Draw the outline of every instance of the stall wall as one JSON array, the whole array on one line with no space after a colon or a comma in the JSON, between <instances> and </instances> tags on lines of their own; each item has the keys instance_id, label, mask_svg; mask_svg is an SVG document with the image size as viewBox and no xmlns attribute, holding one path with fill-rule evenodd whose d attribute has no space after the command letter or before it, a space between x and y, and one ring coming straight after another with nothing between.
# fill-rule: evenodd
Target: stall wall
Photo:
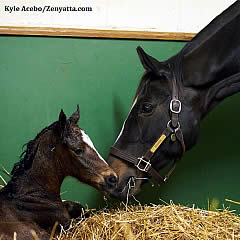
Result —
<instances>
[{"instance_id":1,"label":"stall wall","mask_svg":"<svg viewBox=\"0 0 240 240\"><path fill-rule=\"evenodd\" d=\"M79 1L79 0L58 1L24 0L13 0L9 1L4 1L0 2L0 26L48 27L72 28L85 29L123 30L156 32L177 32L196 33L209 23L215 16L219 14L236 0L220 0L214 1L204 0L200 1L184 0L158 1L160 0L124 0L118 1L100 0L96 1L86 0Z\"/></svg>"},{"instance_id":2,"label":"stall wall","mask_svg":"<svg viewBox=\"0 0 240 240\"><path fill-rule=\"evenodd\" d=\"M42 129L58 119L58 114L62 108L69 117L76 109L76 105L80 104L81 112L80 127L87 131L101 154L106 158L110 147L113 143L127 114L140 78L144 71L138 59L135 49L139 44L150 54L161 60L167 59L179 51L184 46L185 42L150 41L116 40L64 38L30 37L18 37L0 36L0 43L0 130L0 164L10 171L15 163L19 160L23 144L34 138ZM240 180L239 172L240 166L239 135L240 110L239 106L240 95L236 94L226 100L220 105L203 121L199 140L197 145L183 157L166 185L160 187L151 183L144 186L142 193L136 198L143 203L162 203L161 200L168 202L172 200L176 203L192 206L194 204L199 207L208 208L208 202L220 207L231 205L231 209L236 209L237 205L229 204L225 198L240 201L240 192L238 188ZM70 178L64 182L62 189L62 198L76 200L93 208L106 206L101 193ZM7 179L4 173L0 173Z\"/></svg>"}]
</instances>

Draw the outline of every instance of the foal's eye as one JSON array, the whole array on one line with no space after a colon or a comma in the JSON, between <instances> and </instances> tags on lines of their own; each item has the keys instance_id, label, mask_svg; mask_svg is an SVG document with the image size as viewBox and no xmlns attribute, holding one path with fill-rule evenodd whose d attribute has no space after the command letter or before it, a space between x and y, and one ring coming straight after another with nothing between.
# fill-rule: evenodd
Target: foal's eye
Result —
<instances>
[{"instance_id":1,"label":"foal's eye","mask_svg":"<svg viewBox=\"0 0 240 240\"><path fill-rule=\"evenodd\" d=\"M144 103L143 102L142 108L142 112L145 113L151 113L153 109L153 107L151 103L146 103L148 102Z\"/></svg>"},{"instance_id":2,"label":"foal's eye","mask_svg":"<svg viewBox=\"0 0 240 240\"><path fill-rule=\"evenodd\" d=\"M80 155L85 151L81 148L79 148L73 151L77 154L75 155Z\"/></svg>"}]
</instances>

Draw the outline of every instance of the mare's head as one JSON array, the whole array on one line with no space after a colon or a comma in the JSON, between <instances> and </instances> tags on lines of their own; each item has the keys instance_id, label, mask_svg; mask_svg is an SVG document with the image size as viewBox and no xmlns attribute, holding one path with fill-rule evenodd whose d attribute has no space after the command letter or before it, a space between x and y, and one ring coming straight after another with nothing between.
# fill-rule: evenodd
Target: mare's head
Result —
<instances>
[{"instance_id":1,"label":"mare's head","mask_svg":"<svg viewBox=\"0 0 240 240\"><path fill-rule=\"evenodd\" d=\"M120 134L114 145L109 160L110 164L119 176L119 183L113 195L124 200L128 192L132 195L136 194L140 191L140 187L143 182L142 178L149 178L148 173L156 179L160 179L157 174L153 169L157 171L165 167L168 163L173 162L180 158L184 151L190 149L196 143L199 132L200 121L217 105L227 97L232 95L240 91L240 49L239 45L240 37L239 27L240 21L240 1L237 1L219 15L201 31L188 43L184 47L179 53L166 61L160 62L148 55L139 47L138 52L141 61L146 72L141 81L136 94L133 105L127 118ZM152 169L149 164L145 160L151 159ZM124 154L129 153L131 156ZM126 159L132 163L128 163Z\"/></svg>"},{"instance_id":2,"label":"mare's head","mask_svg":"<svg viewBox=\"0 0 240 240\"><path fill-rule=\"evenodd\" d=\"M68 119L62 110L61 110L58 121L54 130L55 134L57 138L57 143L55 147L56 155L60 156L59 164L62 165L62 170L66 176L72 176L76 178L82 182L86 183L96 188L101 191L107 192L112 190L116 186L117 180L117 175L96 150L90 138L78 125L80 115L78 107L76 112Z\"/></svg>"},{"instance_id":3,"label":"mare's head","mask_svg":"<svg viewBox=\"0 0 240 240\"><path fill-rule=\"evenodd\" d=\"M200 115L195 111L194 107L198 104L197 98L194 105L185 98L185 94L188 94L194 100L195 92L188 89L187 93L185 91L179 75L175 85L173 82L175 75L182 73L173 72L171 61L161 62L148 55L140 48L138 48L138 53L142 64L146 71L142 78L138 88L130 111L124 123L120 134L114 144L114 148L119 150L123 153L128 153L136 159L150 153L154 144L160 137L166 129L173 130L155 151L151 159L151 165L154 170L158 171L171 163L173 163L180 159L184 151L190 148L195 144L199 130ZM128 194L135 195L140 192L141 186L150 177L148 173L138 169L143 169L148 167L146 162L142 161L137 166L125 160L120 154L116 154L112 151L109 157L109 164L118 175L119 179L118 186L112 194L113 196L124 200ZM176 112L181 111L177 115L177 123L172 127L172 115L171 108L174 108L174 104L178 104ZM172 134L179 126L184 140L179 142ZM173 91L177 91L178 99L182 102L180 107L178 101L172 103L172 106L170 106L171 101L174 97Z\"/></svg>"}]
</instances>

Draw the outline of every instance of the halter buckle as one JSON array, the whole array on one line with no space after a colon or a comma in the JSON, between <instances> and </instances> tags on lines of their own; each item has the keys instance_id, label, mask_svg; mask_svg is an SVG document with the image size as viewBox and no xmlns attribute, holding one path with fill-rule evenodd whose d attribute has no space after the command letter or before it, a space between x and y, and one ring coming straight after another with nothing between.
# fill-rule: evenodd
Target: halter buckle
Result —
<instances>
[{"instance_id":1,"label":"halter buckle","mask_svg":"<svg viewBox=\"0 0 240 240\"><path fill-rule=\"evenodd\" d=\"M165 175L167 176L164 176L164 180L162 181L166 182L168 180L169 176Z\"/></svg>"},{"instance_id":2,"label":"halter buckle","mask_svg":"<svg viewBox=\"0 0 240 240\"><path fill-rule=\"evenodd\" d=\"M169 125L171 125L171 120L169 120L167 124L167 128L173 133L175 132L176 133L180 128L181 127L179 121L177 124L176 128L173 128Z\"/></svg>"},{"instance_id":3,"label":"halter buckle","mask_svg":"<svg viewBox=\"0 0 240 240\"><path fill-rule=\"evenodd\" d=\"M170 110L172 113L179 114L181 111L181 101L177 99L172 99L170 103ZM173 105L175 103L179 104L178 105L178 109L176 110L172 109L174 108Z\"/></svg>"},{"instance_id":4,"label":"halter buckle","mask_svg":"<svg viewBox=\"0 0 240 240\"><path fill-rule=\"evenodd\" d=\"M143 156L141 157L139 157L138 160L139 160L137 164L135 166L141 171L148 172L149 168L151 167L151 163L150 162L145 160ZM145 167L144 165L145 163Z\"/></svg>"}]
</instances>

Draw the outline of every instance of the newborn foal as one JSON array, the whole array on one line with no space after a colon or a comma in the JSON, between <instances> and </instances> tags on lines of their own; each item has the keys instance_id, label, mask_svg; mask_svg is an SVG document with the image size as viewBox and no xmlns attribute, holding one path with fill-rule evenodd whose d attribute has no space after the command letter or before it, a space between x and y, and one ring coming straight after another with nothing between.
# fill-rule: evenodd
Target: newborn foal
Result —
<instances>
[{"instance_id":1,"label":"newborn foal","mask_svg":"<svg viewBox=\"0 0 240 240\"><path fill-rule=\"evenodd\" d=\"M67 201L63 203L60 197L60 188L63 181L66 176L72 176L83 182L95 187L101 191L106 192L111 191L115 186L117 182L117 176L95 149L90 139L83 130L78 127L77 123L79 119L79 106L76 112L67 120L63 111L61 110L58 121L45 128L31 141L27 143L26 151L22 154L20 162L15 165L12 171L12 178L4 188L0 190L0 239L8 240L12 239L15 231L17 235L17 240L21 240L34 239L30 230L34 230L39 239L49 239L52 228L56 222L64 226L67 225L72 217L80 216L82 212L82 208L80 204Z\"/></svg>"}]
</instances>

